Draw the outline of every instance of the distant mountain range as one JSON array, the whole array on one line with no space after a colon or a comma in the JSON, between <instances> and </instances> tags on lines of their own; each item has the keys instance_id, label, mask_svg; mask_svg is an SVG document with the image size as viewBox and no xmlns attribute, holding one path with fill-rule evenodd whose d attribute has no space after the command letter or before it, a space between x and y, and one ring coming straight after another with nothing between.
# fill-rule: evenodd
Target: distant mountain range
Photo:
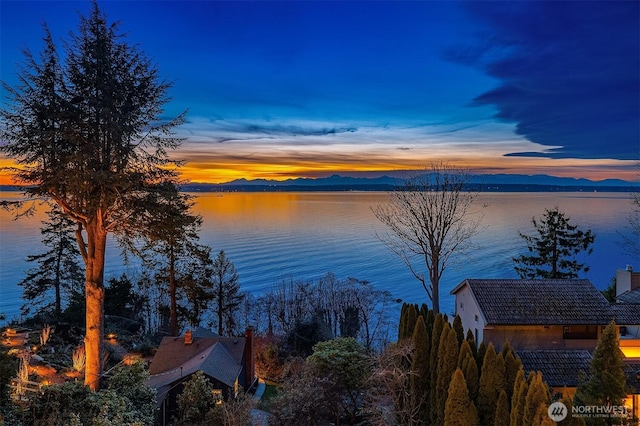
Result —
<instances>
[{"instance_id":1,"label":"distant mountain range","mask_svg":"<svg viewBox=\"0 0 640 426\"><path fill-rule=\"evenodd\" d=\"M393 189L402 184L402 178L387 176L373 178L334 175L324 178L298 178L281 181L262 179L249 180L245 179L239 179L220 184L202 183L191 183L184 186L183 190L190 192L232 191L245 191L249 192L264 191L347 191L351 190L364 191L384 191ZM472 175L469 184L470 188L491 192L553 192L584 191L627 192L640 191L640 182L632 182L616 179L608 179L600 181L594 181L582 178L557 177L545 175L500 174ZM12 186L0 186L0 190L6 191L20 189Z\"/></svg>"},{"instance_id":2,"label":"distant mountain range","mask_svg":"<svg viewBox=\"0 0 640 426\"><path fill-rule=\"evenodd\" d=\"M239 179L221 184L205 184L195 183L186 185L184 189L188 191L310 191L337 190L341 191L350 190L389 190L402 184L402 179L397 177L385 176L373 178L333 175L325 178L298 178L281 181L262 179L249 180L245 179ZM542 192L553 191L589 191L600 190L610 192L628 192L640 190L640 182L632 182L616 179L608 179L600 181L594 181L582 178L557 177L546 175L488 174L472 176L468 186L486 191Z\"/></svg>"}]
</instances>

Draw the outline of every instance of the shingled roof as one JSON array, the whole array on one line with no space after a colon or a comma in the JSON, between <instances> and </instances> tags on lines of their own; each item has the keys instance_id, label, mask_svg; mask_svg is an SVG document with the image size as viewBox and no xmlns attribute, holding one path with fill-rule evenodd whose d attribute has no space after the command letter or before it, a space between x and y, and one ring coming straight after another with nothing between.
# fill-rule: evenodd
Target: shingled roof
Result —
<instances>
[{"instance_id":1,"label":"shingled roof","mask_svg":"<svg viewBox=\"0 0 640 426\"><path fill-rule=\"evenodd\" d=\"M610 304L598 290L587 280L578 279L570 280L556 279L532 280L510 279L466 279L450 292L454 294L466 285L468 285L488 325L605 325L616 317Z\"/></svg>"},{"instance_id":2,"label":"shingled roof","mask_svg":"<svg viewBox=\"0 0 640 426\"><path fill-rule=\"evenodd\" d=\"M156 398L159 402L163 400L173 383L179 381L200 370L205 374L231 387L242 370L246 338L238 337L193 337L191 344L185 344L185 336L180 337L164 337L150 365L149 371L150 375L146 382L147 385L156 389L158 393Z\"/></svg>"},{"instance_id":3,"label":"shingled roof","mask_svg":"<svg viewBox=\"0 0 640 426\"><path fill-rule=\"evenodd\" d=\"M640 288L638 288L638 289L626 291L615 297L618 302L636 304L640 304Z\"/></svg>"},{"instance_id":4,"label":"shingled roof","mask_svg":"<svg viewBox=\"0 0 640 426\"><path fill-rule=\"evenodd\" d=\"M520 357L525 371L538 371L542 372L544 380L552 387L576 387L579 383L581 376L588 377L592 356L590 352L586 350L520 350L515 353Z\"/></svg>"}]
</instances>

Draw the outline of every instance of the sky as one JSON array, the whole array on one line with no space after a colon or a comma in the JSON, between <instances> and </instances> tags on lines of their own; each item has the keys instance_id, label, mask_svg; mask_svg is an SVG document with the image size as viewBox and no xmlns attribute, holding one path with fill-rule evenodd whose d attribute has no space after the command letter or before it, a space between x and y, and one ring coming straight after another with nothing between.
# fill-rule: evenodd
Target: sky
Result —
<instances>
[{"instance_id":1,"label":"sky","mask_svg":"<svg viewBox=\"0 0 640 426\"><path fill-rule=\"evenodd\" d=\"M101 1L99 5L111 21L118 21L127 41L138 46L157 66L162 76L173 83L165 113L167 119L187 110L187 122L175 130L185 140L173 157L186 161L182 175L193 182L224 182L239 178L281 179L332 175L377 176L403 170L426 168L431 161L440 160L481 173L549 174L598 180L612 178L639 181L640 137L640 1L536 1L461 1L286 1ZM38 53L42 48L42 24L46 22L59 46L78 25L78 14L88 15L90 1L1 1L0 6L0 79L14 87L24 47ZM0 165L10 164L8 159L0 157Z\"/></svg>"}]
</instances>

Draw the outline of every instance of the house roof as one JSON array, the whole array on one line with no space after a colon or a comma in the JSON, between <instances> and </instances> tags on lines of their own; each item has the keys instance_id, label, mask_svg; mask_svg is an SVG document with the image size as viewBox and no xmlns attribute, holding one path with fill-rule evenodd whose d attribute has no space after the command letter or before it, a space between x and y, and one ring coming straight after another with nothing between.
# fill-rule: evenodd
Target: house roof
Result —
<instances>
[{"instance_id":1,"label":"house roof","mask_svg":"<svg viewBox=\"0 0 640 426\"><path fill-rule=\"evenodd\" d=\"M519 350L515 352L520 358L526 372L533 371L541 371L543 375L543 379L552 387L577 387L582 375L588 376L592 357L590 352L586 350Z\"/></svg>"},{"instance_id":2,"label":"house roof","mask_svg":"<svg viewBox=\"0 0 640 426\"><path fill-rule=\"evenodd\" d=\"M246 341L245 337L192 337L192 344L185 344L185 337L164 337L154 357L151 362L149 370L150 376L146 382L149 386L157 389L158 393L157 397L158 401L162 401L173 383L178 382L198 371L202 371L206 375L223 383L228 386L232 386L243 369L243 358Z\"/></svg>"},{"instance_id":3,"label":"house roof","mask_svg":"<svg viewBox=\"0 0 640 426\"><path fill-rule=\"evenodd\" d=\"M615 304L610 304L613 311L616 324L621 325L636 325L640 324L640 304L620 303Z\"/></svg>"},{"instance_id":4,"label":"house roof","mask_svg":"<svg viewBox=\"0 0 640 426\"><path fill-rule=\"evenodd\" d=\"M606 299L588 280L576 279L569 280L557 279L531 280L513 279L466 279L450 292L454 294L464 287L468 285L488 325L605 325L614 318L614 313Z\"/></svg>"},{"instance_id":5,"label":"house roof","mask_svg":"<svg viewBox=\"0 0 640 426\"><path fill-rule=\"evenodd\" d=\"M640 288L638 288L638 289L626 291L615 297L618 302L624 303L639 304L640 304Z\"/></svg>"}]
</instances>

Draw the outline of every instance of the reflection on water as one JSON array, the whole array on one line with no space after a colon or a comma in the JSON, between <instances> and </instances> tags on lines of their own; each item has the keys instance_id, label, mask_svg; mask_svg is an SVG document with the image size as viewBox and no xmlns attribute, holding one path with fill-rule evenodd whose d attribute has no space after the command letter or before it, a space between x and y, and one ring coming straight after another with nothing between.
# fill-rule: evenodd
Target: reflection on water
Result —
<instances>
[{"instance_id":1,"label":"reflection on water","mask_svg":"<svg viewBox=\"0 0 640 426\"><path fill-rule=\"evenodd\" d=\"M243 290L259 293L284 277L315 279L330 271L342 278L351 277L370 281L379 287L391 291L396 298L415 303L426 302L424 291L402 263L374 235L386 231L372 213L371 208L386 201L387 194L372 192L332 192L326 193L197 193L196 213L201 214L204 221L200 242L212 246L215 251L224 250L239 272ZM459 265L445 271L442 282L442 308L444 312L453 312L453 300L447 293L464 278L515 278L512 258L526 248L517 232L532 233L531 217L541 217L545 208L558 207L569 216L574 224L594 230L596 238L593 255L585 258L592 270L585 276L601 289L608 285L617 268L634 263L634 259L620 251L618 232L624 231L631 208L628 194L608 193L482 193L476 204L478 214L482 214L485 229L477 239L481 249L473 253ZM39 227L45 216L42 207L35 216L13 222L11 213L0 211L0 312L11 317L19 313L21 289L16 285L24 276L24 271L30 266L24 260L26 256L41 251ZM106 276L114 276L125 272L136 275L137 266L123 266L116 245L109 243ZM15 197L15 193L0 193L3 199Z\"/></svg>"}]
</instances>

